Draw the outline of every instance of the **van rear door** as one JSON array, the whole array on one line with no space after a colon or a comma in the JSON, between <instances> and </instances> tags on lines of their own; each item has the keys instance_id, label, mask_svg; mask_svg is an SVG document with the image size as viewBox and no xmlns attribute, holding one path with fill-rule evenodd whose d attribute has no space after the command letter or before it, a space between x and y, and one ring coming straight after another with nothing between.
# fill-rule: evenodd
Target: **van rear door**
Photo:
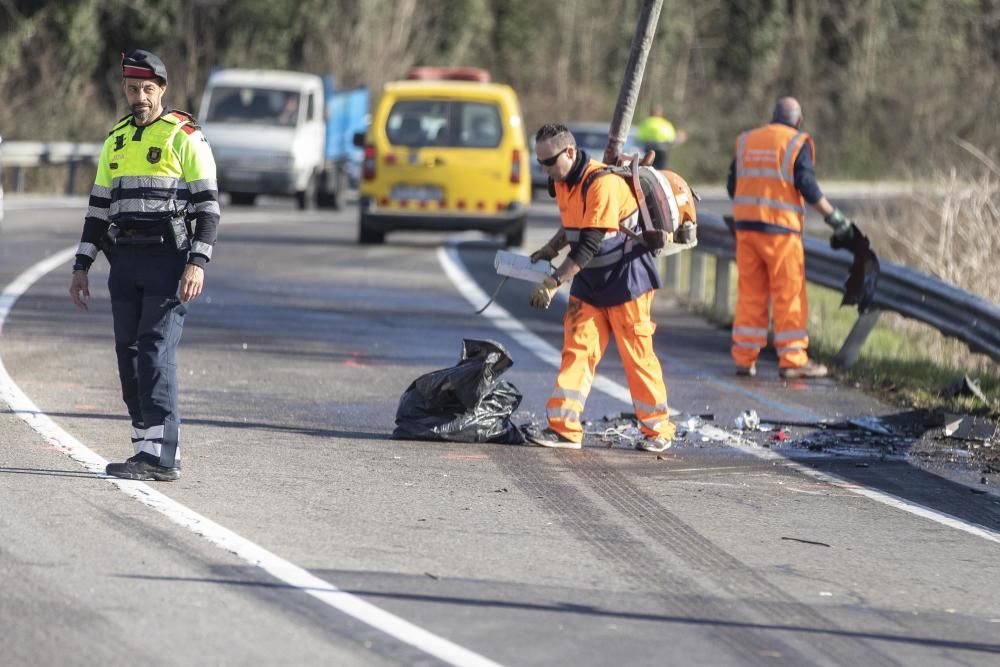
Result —
<instances>
[{"instance_id":1,"label":"van rear door","mask_svg":"<svg viewBox=\"0 0 1000 667\"><path fill-rule=\"evenodd\" d=\"M390 206L410 208L415 206L473 213L495 213L516 198L510 183L512 149L510 138L505 136L501 107L497 102L488 100L402 98L395 101L387 118L384 130L389 149L380 165L390 185Z\"/></svg>"}]
</instances>

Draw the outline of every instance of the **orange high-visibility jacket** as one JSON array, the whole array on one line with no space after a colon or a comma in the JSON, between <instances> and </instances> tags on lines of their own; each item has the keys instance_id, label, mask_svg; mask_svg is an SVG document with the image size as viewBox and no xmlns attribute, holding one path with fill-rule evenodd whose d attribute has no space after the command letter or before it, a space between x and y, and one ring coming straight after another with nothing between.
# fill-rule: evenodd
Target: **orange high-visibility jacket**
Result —
<instances>
[{"instance_id":1,"label":"orange high-visibility jacket","mask_svg":"<svg viewBox=\"0 0 1000 667\"><path fill-rule=\"evenodd\" d=\"M587 193L588 202L583 199L582 185L591 173L606 166L599 161L590 160L580 177L579 183L571 187L563 183L555 183L556 198L564 228L574 230L590 228L601 228L612 235L620 231L621 223L638 211L638 204L627 182L621 178L598 178L592 182Z\"/></svg>"},{"instance_id":2,"label":"orange high-visibility jacket","mask_svg":"<svg viewBox=\"0 0 1000 667\"><path fill-rule=\"evenodd\" d=\"M806 211L806 201L794 185L794 164L799 153L808 141L814 160L815 150L812 138L807 133L781 123L772 123L765 126L742 133L736 142L736 184L733 200L732 216L737 221L760 222L795 232L801 233Z\"/></svg>"},{"instance_id":3,"label":"orange high-visibility jacket","mask_svg":"<svg viewBox=\"0 0 1000 667\"><path fill-rule=\"evenodd\" d=\"M635 231L638 221L638 203L625 179L610 174L592 180L584 200L583 186L589 175L606 165L591 159L585 166L579 180L571 187L565 183L555 183L556 197L566 238L571 243L578 242L584 229L597 228L604 232L602 243L594 256L573 279L570 295L591 305L602 308L620 305L662 285L653 256L646 247L634 241L623 232L623 227Z\"/></svg>"}]
</instances>

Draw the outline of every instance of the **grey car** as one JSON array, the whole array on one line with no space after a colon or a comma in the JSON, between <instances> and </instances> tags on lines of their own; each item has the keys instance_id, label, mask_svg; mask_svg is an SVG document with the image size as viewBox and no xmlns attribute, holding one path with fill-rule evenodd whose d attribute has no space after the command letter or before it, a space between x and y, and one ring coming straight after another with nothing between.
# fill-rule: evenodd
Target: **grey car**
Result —
<instances>
[{"instance_id":1,"label":"grey car","mask_svg":"<svg viewBox=\"0 0 1000 667\"><path fill-rule=\"evenodd\" d=\"M603 160L603 156L607 146L610 127L610 123L594 122L579 122L567 124L568 129L573 133L579 147L588 153L591 159ZM534 136L529 137L532 154L531 161L531 179L533 191L546 191L548 178L538 161L534 149ZM635 136L634 130L630 130L622 152L628 155L641 152L641 148Z\"/></svg>"}]
</instances>

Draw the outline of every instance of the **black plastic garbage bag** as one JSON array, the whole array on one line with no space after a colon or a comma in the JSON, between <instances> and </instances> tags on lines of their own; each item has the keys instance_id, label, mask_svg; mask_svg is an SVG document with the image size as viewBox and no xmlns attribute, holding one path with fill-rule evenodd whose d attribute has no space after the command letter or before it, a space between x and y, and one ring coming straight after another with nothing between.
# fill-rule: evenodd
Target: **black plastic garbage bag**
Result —
<instances>
[{"instance_id":1,"label":"black plastic garbage bag","mask_svg":"<svg viewBox=\"0 0 1000 667\"><path fill-rule=\"evenodd\" d=\"M510 420L510 416L519 406L522 396L515 386L497 378L514 363L507 351L498 342L464 339L461 359L455 366L426 374L416 379L402 394L396 413L396 427L391 437L397 439L437 440L463 442L490 442L510 444L523 444L523 436Z\"/></svg>"}]
</instances>

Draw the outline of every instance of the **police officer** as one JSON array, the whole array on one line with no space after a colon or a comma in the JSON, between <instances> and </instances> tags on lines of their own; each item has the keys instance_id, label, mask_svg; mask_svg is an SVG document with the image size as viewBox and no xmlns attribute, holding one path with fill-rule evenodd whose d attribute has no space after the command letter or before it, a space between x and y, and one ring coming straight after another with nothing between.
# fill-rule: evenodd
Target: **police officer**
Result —
<instances>
[{"instance_id":1,"label":"police officer","mask_svg":"<svg viewBox=\"0 0 1000 667\"><path fill-rule=\"evenodd\" d=\"M733 326L731 355L735 362L737 375L755 376L758 354L767 343L770 302L774 323L774 342L779 358L779 376L788 379L809 379L826 377L829 369L808 357L808 314L802 235L807 203L822 215L838 240L847 240L852 233L850 220L827 200L817 184L814 167L815 152L812 137L801 129L803 116L800 104L793 97L783 97L777 101L769 124L743 133L739 136L726 187L732 199L738 275L738 293Z\"/></svg>"},{"instance_id":2,"label":"police officer","mask_svg":"<svg viewBox=\"0 0 1000 667\"><path fill-rule=\"evenodd\" d=\"M535 308L548 308L559 286L571 280L569 303L564 319L562 362L553 392L546 404L548 428L526 433L528 441L543 447L579 449L583 439L582 412L594 379L596 368L612 335L622 359L642 437L636 448L657 452L670 448L676 428L669 418L666 387L652 341L655 326L650 315L654 290L663 287L650 250L632 240L621 228L635 229L638 218L638 203L627 182L618 176L592 177L605 166L578 148L574 136L563 124L542 125L536 135L536 157L553 183L563 227L543 246L532 254L531 260L553 260L564 246L569 245L568 257L533 292L528 303Z\"/></svg>"},{"instance_id":3,"label":"police officer","mask_svg":"<svg viewBox=\"0 0 1000 667\"><path fill-rule=\"evenodd\" d=\"M123 398L130 416L134 455L123 463L110 463L106 474L125 479L171 481L180 477L178 393L175 350L180 340L187 306L202 292L205 266L212 257L220 215L215 163L209 146L191 115L162 106L168 80L165 64L149 51L135 50L122 55L123 89L132 112L117 122L103 146L69 288L72 301L84 311L88 308L89 293L88 272L99 250L103 250L110 264L109 286L112 308L116 351Z\"/></svg>"},{"instance_id":4,"label":"police officer","mask_svg":"<svg viewBox=\"0 0 1000 667\"><path fill-rule=\"evenodd\" d=\"M673 146L682 144L686 139L686 133L682 130L677 130L674 125L664 115L662 106L655 105L650 108L650 115L637 126L636 133L636 138L642 145L645 152L654 151L654 157L652 165L655 169L662 170L667 168L670 150Z\"/></svg>"}]
</instances>

